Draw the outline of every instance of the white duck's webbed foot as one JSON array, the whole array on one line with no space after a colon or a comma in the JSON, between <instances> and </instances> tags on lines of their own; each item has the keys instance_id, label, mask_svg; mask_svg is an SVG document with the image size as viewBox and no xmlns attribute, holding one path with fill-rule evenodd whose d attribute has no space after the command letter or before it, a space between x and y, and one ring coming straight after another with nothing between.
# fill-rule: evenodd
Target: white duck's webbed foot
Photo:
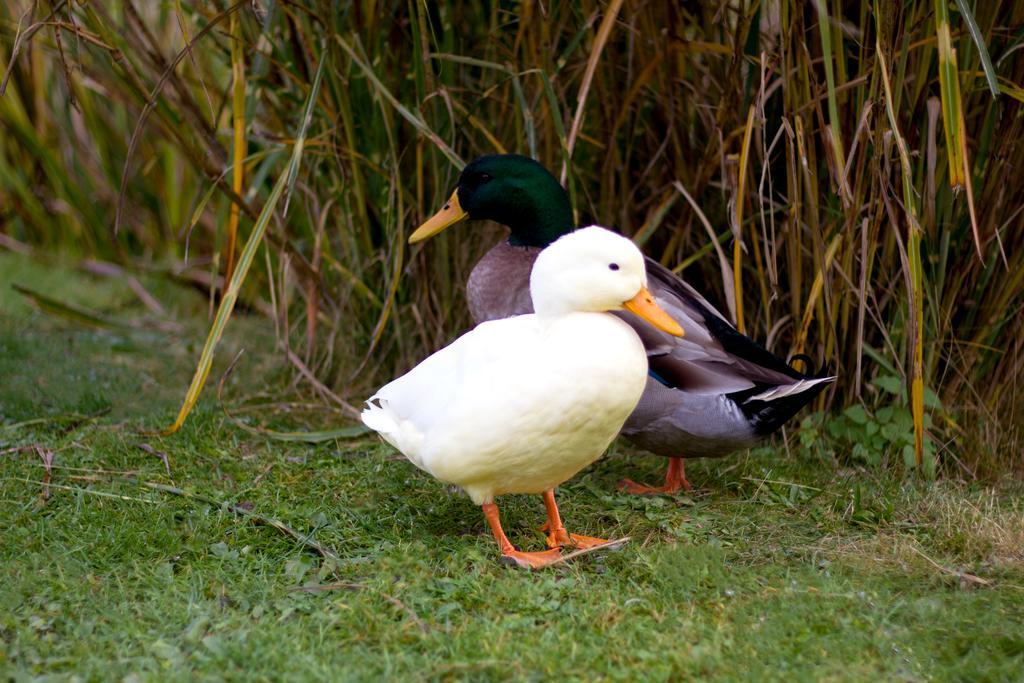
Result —
<instances>
[{"instance_id":1,"label":"white duck's webbed foot","mask_svg":"<svg viewBox=\"0 0 1024 683\"><path fill-rule=\"evenodd\" d=\"M542 493L547 513L547 522L541 527L541 531L546 532L546 541L548 548L555 549L568 546L583 550L608 544L608 540L599 538L568 533L561 521L553 490Z\"/></svg>"},{"instance_id":2,"label":"white duck's webbed foot","mask_svg":"<svg viewBox=\"0 0 1024 683\"><path fill-rule=\"evenodd\" d=\"M498 508L494 503L485 503L481 506L501 551L501 563L522 568L537 569L549 565L561 559L561 553L558 549L536 552L527 552L516 550L505 534L501 526Z\"/></svg>"}]
</instances>

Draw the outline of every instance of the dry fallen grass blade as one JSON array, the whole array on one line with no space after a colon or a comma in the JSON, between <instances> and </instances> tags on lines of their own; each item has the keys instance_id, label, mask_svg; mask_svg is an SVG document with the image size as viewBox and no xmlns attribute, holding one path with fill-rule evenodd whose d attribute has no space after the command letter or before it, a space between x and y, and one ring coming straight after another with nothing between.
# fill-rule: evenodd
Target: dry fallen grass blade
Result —
<instances>
[{"instance_id":1,"label":"dry fallen grass blade","mask_svg":"<svg viewBox=\"0 0 1024 683\"><path fill-rule=\"evenodd\" d=\"M557 566L586 555L597 553L607 550L612 551L619 549L632 539L627 536L616 539L610 540L605 543L588 548L576 550L565 554L547 566Z\"/></svg>"},{"instance_id":2,"label":"dry fallen grass blade","mask_svg":"<svg viewBox=\"0 0 1024 683\"><path fill-rule=\"evenodd\" d=\"M20 285L14 284L12 288L30 300L43 311L47 313L74 323L100 329L131 329L130 325L110 318L99 312L80 306L66 302L62 302L54 298Z\"/></svg>"},{"instance_id":3,"label":"dry fallen grass blade","mask_svg":"<svg viewBox=\"0 0 1024 683\"><path fill-rule=\"evenodd\" d=\"M242 357L242 351L240 351L224 373L218 383L217 392L217 400L226 418L233 424L244 431L269 439L288 442L318 443L348 439L368 434L370 429L361 424L351 426L325 430L303 431L287 431L274 430L251 425L232 414L223 399L223 392L226 381L231 376ZM348 404L339 398L342 404L342 409L351 419L358 420L358 412ZM295 356L291 350L287 350L290 355Z\"/></svg>"},{"instance_id":4,"label":"dry fallen grass blade","mask_svg":"<svg viewBox=\"0 0 1024 683\"><path fill-rule=\"evenodd\" d=\"M231 512L254 522L274 529L291 538L300 544L315 551L323 557L338 561L338 556L334 551L316 541L308 535L299 532L275 518L269 517L255 513L241 506L225 501L221 501L208 496L192 492L173 486L156 482L144 481L137 481L138 486L177 496L200 501L218 507L225 508Z\"/></svg>"}]
</instances>

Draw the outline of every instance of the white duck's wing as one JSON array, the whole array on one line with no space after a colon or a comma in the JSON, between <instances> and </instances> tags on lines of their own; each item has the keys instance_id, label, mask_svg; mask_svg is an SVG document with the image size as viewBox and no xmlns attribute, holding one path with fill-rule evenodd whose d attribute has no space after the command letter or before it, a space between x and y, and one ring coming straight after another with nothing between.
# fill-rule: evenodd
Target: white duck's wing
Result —
<instances>
[{"instance_id":1,"label":"white duck's wing","mask_svg":"<svg viewBox=\"0 0 1024 683\"><path fill-rule=\"evenodd\" d=\"M422 468L425 443L437 426L449 423L454 410L480 387L492 386L503 378L492 376L505 371L510 350L518 349L536 339L532 315L484 322L427 358L408 372L384 386L367 401L369 407L362 414L363 421L406 455L413 463Z\"/></svg>"},{"instance_id":2,"label":"white duck's wing","mask_svg":"<svg viewBox=\"0 0 1024 683\"><path fill-rule=\"evenodd\" d=\"M685 337L679 338L662 333L629 313L621 315L641 337L647 350L652 374L668 386L692 393L711 394L733 394L750 390L766 391L776 387L787 387L810 377L794 370L781 359L738 331L705 299L694 288L652 259L646 258L648 285L656 300L685 330Z\"/></svg>"}]
</instances>

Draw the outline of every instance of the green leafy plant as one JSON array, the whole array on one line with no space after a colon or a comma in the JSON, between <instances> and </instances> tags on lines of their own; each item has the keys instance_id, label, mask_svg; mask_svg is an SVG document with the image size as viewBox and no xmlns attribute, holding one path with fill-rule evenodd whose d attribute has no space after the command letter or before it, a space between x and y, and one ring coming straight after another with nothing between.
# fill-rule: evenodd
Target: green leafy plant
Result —
<instances>
[{"instance_id":1,"label":"green leafy plant","mask_svg":"<svg viewBox=\"0 0 1024 683\"><path fill-rule=\"evenodd\" d=\"M877 466L894 460L901 461L909 470L917 467L914 446L914 420L911 409L906 404L901 379L892 375L880 375L870 383L886 398L877 409L870 412L863 404L855 404L847 407L838 414L827 418L819 414L803 418L800 434L801 445L808 449L819 449L826 444L831 448L838 448L841 455L849 457L853 462L870 466ZM945 414L936 393L925 389L925 407L938 414ZM924 441L925 463L934 463L937 449L934 440L929 437ZM930 431L933 426L932 411L924 414L924 427ZM926 476L935 477L934 467L924 470Z\"/></svg>"}]
</instances>

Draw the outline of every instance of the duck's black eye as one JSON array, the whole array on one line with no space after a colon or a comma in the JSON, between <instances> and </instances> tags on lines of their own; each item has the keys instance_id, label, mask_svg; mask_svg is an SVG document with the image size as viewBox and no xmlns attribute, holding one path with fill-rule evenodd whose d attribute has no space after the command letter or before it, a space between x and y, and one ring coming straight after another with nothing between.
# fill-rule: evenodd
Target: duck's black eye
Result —
<instances>
[{"instance_id":1,"label":"duck's black eye","mask_svg":"<svg viewBox=\"0 0 1024 683\"><path fill-rule=\"evenodd\" d=\"M616 263L610 263L609 266L608 266L610 270L614 271L618 271L621 267Z\"/></svg>"},{"instance_id":2,"label":"duck's black eye","mask_svg":"<svg viewBox=\"0 0 1024 683\"><path fill-rule=\"evenodd\" d=\"M479 183L483 184L492 180L492 176L486 173L481 173L479 176Z\"/></svg>"}]
</instances>

